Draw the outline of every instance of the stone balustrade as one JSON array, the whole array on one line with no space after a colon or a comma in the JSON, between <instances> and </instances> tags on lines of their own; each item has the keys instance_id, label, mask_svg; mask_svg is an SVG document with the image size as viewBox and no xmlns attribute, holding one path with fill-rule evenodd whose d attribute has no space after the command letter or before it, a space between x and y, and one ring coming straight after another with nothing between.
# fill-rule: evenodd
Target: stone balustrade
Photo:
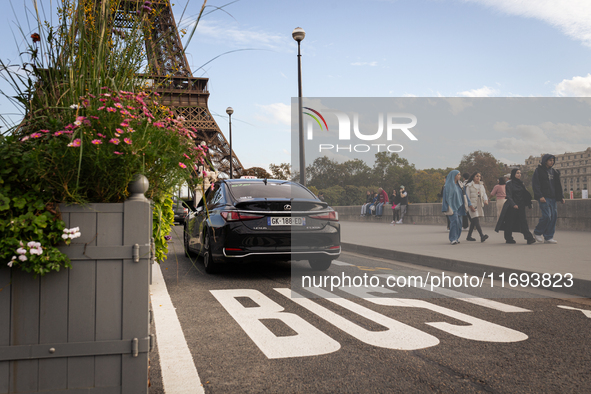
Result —
<instances>
[{"instance_id":1,"label":"stone balustrade","mask_svg":"<svg viewBox=\"0 0 591 394\"><path fill-rule=\"evenodd\" d=\"M575 199L573 200L566 200L565 204L558 203L558 208L557 229L573 231L591 231L591 199ZM446 225L446 220L445 216L441 211L441 203L417 203L409 205L404 219L404 223L409 224L437 224ZM389 223L392 219L392 212L391 205L387 205L384 209L384 214L382 218L364 216L360 216L361 206L341 206L333 207L339 214L339 219L345 221L380 221ZM481 225L485 227L495 227L497 218L496 213L496 204L493 200L489 205L484 207L485 220L481 220ZM532 201L533 205L532 209L526 209L526 213L530 229L532 231L541 216L541 214L537 201Z\"/></svg>"}]
</instances>

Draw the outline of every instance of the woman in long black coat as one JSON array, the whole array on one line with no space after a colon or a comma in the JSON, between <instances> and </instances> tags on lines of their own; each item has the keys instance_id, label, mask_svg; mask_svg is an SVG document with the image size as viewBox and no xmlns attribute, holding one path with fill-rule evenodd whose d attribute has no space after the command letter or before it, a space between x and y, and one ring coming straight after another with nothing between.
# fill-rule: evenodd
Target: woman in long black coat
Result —
<instances>
[{"instance_id":1,"label":"woman in long black coat","mask_svg":"<svg viewBox=\"0 0 591 394\"><path fill-rule=\"evenodd\" d=\"M512 235L513 232L519 232L523 234L528 244L532 244L536 242L532 234L529 229L526 217L525 208L529 206L530 210L532 206L532 197L521 180L521 171L518 169L513 169L511 173L511 178L506 184L506 201L504 205L495 229L496 233L503 229L506 243L511 244L516 243Z\"/></svg>"}]
</instances>

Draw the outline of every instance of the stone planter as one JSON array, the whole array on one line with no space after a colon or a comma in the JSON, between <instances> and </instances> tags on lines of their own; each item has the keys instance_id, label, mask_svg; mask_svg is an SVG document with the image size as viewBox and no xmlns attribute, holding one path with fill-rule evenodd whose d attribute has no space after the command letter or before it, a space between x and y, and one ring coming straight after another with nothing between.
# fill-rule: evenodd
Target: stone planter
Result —
<instances>
[{"instance_id":1,"label":"stone planter","mask_svg":"<svg viewBox=\"0 0 591 394\"><path fill-rule=\"evenodd\" d=\"M79 227L82 236L61 249L70 256L73 268L36 278L19 270L0 269L0 393L148 393L148 356L151 340L149 329L149 286L152 255L150 248L152 217L150 204L142 194L136 194L123 204L92 204L88 206L59 206L68 228Z\"/></svg>"}]
</instances>

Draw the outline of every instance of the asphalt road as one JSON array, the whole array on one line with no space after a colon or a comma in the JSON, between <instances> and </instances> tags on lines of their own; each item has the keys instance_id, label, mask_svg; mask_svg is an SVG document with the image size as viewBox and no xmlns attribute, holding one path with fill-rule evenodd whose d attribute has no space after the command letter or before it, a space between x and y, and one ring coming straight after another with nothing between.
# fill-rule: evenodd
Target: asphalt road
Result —
<instances>
[{"instance_id":1,"label":"asphalt road","mask_svg":"<svg viewBox=\"0 0 591 394\"><path fill-rule=\"evenodd\" d=\"M236 266L216 275L206 275L200 260L192 261L184 255L181 238L175 237L170 245L169 257L161 266L162 273L205 393L323 393L474 392L498 393L519 392L591 392L591 341L590 337L591 311L590 300L560 299L556 292L549 298L528 289L513 290L489 289L477 298L466 298L457 292L445 295L414 287L390 288L379 286L376 291L389 292L364 299L351 296L348 292L335 288L330 298L297 298L286 289L292 288L292 275L313 275L305 263L271 263ZM389 276L426 275L427 268L344 253L329 270L321 275L345 276L382 275L381 284ZM158 346L151 354L151 394L164 392ZM472 294L470 290L460 289L461 294ZM298 288L298 293L310 295L306 290ZM181 236L182 226L174 229ZM431 269L430 275L441 274Z\"/></svg>"}]
</instances>

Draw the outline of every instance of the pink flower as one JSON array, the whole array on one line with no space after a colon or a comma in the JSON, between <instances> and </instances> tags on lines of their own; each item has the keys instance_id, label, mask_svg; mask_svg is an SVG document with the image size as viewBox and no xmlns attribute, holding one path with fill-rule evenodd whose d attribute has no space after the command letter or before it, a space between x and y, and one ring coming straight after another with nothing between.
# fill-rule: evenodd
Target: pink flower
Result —
<instances>
[{"instance_id":1,"label":"pink flower","mask_svg":"<svg viewBox=\"0 0 591 394\"><path fill-rule=\"evenodd\" d=\"M95 116L90 116L90 118L97 120L99 120L99 117Z\"/></svg>"},{"instance_id":2,"label":"pink flower","mask_svg":"<svg viewBox=\"0 0 591 394\"><path fill-rule=\"evenodd\" d=\"M110 143L117 145L120 143L120 140L116 138L111 138L113 139L109 140L109 144Z\"/></svg>"},{"instance_id":3,"label":"pink flower","mask_svg":"<svg viewBox=\"0 0 591 394\"><path fill-rule=\"evenodd\" d=\"M184 168L188 168L187 167L184 163L180 162L179 161L179 166L184 169Z\"/></svg>"},{"instance_id":4,"label":"pink flower","mask_svg":"<svg viewBox=\"0 0 591 394\"><path fill-rule=\"evenodd\" d=\"M190 160L191 159L187 154L183 154L186 158Z\"/></svg>"},{"instance_id":5,"label":"pink flower","mask_svg":"<svg viewBox=\"0 0 591 394\"><path fill-rule=\"evenodd\" d=\"M97 110L99 110L99 111L104 109L106 107L104 106L100 106L102 107L98 107Z\"/></svg>"},{"instance_id":6,"label":"pink flower","mask_svg":"<svg viewBox=\"0 0 591 394\"><path fill-rule=\"evenodd\" d=\"M132 106L128 106L130 105L126 106L127 109L131 110L135 110L136 108Z\"/></svg>"},{"instance_id":7,"label":"pink flower","mask_svg":"<svg viewBox=\"0 0 591 394\"><path fill-rule=\"evenodd\" d=\"M30 138L34 138L33 139L42 137L42 134L38 132L32 134L31 133Z\"/></svg>"},{"instance_id":8,"label":"pink flower","mask_svg":"<svg viewBox=\"0 0 591 394\"><path fill-rule=\"evenodd\" d=\"M81 141L78 137L78 139L74 139L71 143L66 146L70 147L80 147L81 143Z\"/></svg>"},{"instance_id":9,"label":"pink flower","mask_svg":"<svg viewBox=\"0 0 591 394\"><path fill-rule=\"evenodd\" d=\"M120 133L120 134L125 132L121 129L120 128L116 128L116 133Z\"/></svg>"},{"instance_id":10,"label":"pink flower","mask_svg":"<svg viewBox=\"0 0 591 394\"><path fill-rule=\"evenodd\" d=\"M114 106L121 109L122 108L123 108L122 104L121 104L117 102L117 103L114 104Z\"/></svg>"},{"instance_id":11,"label":"pink flower","mask_svg":"<svg viewBox=\"0 0 591 394\"><path fill-rule=\"evenodd\" d=\"M122 155L123 153L116 151L114 151L114 154L118 155Z\"/></svg>"},{"instance_id":12,"label":"pink flower","mask_svg":"<svg viewBox=\"0 0 591 394\"><path fill-rule=\"evenodd\" d=\"M117 111L116 108L110 107L108 107L106 108L108 112L115 112Z\"/></svg>"},{"instance_id":13,"label":"pink flower","mask_svg":"<svg viewBox=\"0 0 591 394\"><path fill-rule=\"evenodd\" d=\"M104 102L102 103L109 101L107 99L103 98L99 99L100 102Z\"/></svg>"},{"instance_id":14,"label":"pink flower","mask_svg":"<svg viewBox=\"0 0 591 394\"><path fill-rule=\"evenodd\" d=\"M91 141L92 144L97 145L102 144L102 141L98 139L95 139Z\"/></svg>"},{"instance_id":15,"label":"pink flower","mask_svg":"<svg viewBox=\"0 0 591 394\"><path fill-rule=\"evenodd\" d=\"M132 144L132 140L128 138L124 138L124 142L127 144L131 145Z\"/></svg>"},{"instance_id":16,"label":"pink flower","mask_svg":"<svg viewBox=\"0 0 591 394\"><path fill-rule=\"evenodd\" d=\"M59 136L65 133L67 131L65 131L61 130L63 131L58 131L54 133L54 136Z\"/></svg>"},{"instance_id":17,"label":"pink flower","mask_svg":"<svg viewBox=\"0 0 591 394\"><path fill-rule=\"evenodd\" d=\"M106 136L100 133L97 133L98 136L102 138L106 138Z\"/></svg>"},{"instance_id":18,"label":"pink flower","mask_svg":"<svg viewBox=\"0 0 591 394\"><path fill-rule=\"evenodd\" d=\"M130 127L126 130L130 133L133 133L135 130L132 128Z\"/></svg>"},{"instance_id":19,"label":"pink flower","mask_svg":"<svg viewBox=\"0 0 591 394\"><path fill-rule=\"evenodd\" d=\"M123 127L128 127L129 125L128 123L124 121L125 122L123 122L119 125Z\"/></svg>"},{"instance_id":20,"label":"pink flower","mask_svg":"<svg viewBox=\"0 0 591 394\"><path fill-rule=\"evenodd\" d=\"M40 132L45 133L49 133L49 130L40 130Z\"/></svg>"}]
</instances>

